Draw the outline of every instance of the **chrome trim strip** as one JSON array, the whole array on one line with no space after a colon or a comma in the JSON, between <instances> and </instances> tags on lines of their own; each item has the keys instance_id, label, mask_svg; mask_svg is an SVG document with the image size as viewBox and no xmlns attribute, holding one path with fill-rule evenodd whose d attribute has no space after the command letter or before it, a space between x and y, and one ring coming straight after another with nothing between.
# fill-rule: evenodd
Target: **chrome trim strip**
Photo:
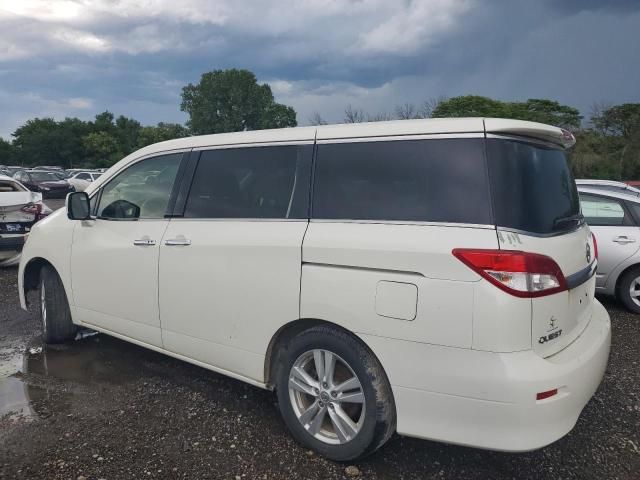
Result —
<instances>
[{"instance_id":1,"label":"chrome trim strip","mask_svg":"<svg viewBox=\"0 0 640 480\"><path fill-rule=\"evenodd\" d=\"M377 220L343 219L322 219L312 218L309 223L339 223L362 224L373 224L396 225L434 226L445 227L472 228L495 230L496 229L495 225L447 222L406 221Z\"/></svg>"},{"instance_id":2,"label":"chrome trim strip","mask_svg":"<svg viewBox=\"0 0 640 480\"><path fill-rule=\"evenodd\" d=\"M287 146L308 145L312 145L316 142L312 139L308 140L290 141L274 141L247 143L220 144L214 145L193 147L192 150L195 152L210 150L241 148L263 147L274 146Z\"/></svg>"},{"instance_id":3,"label":"chrome trim strip","mask_svg":"<svg viewBox=\"0 0 640 480\"><path fill-rule=\"evenodd\" d=\"M484 132L465 132L457 133L453 133L416 134L392 135L387 135L364 137L350 137L344 138L342 137L317 140L317 145L326 144L355 143L385 141L403 141L429 139L469 138L484 138Z\"/></svg>"},{"instance_id":4,"label":"chrome trim strip","mask_svg":"<svg viewBox=\"0 0 640 480\"><path fill-rule=\"evenodd\" d=\"M345 269L366 271L382 273L388 273L404 275L408 275L418 277L422 277L426 278L424 274L420 272L414 271L399 270L378 268L372 267L367 267L355 265L337 264L317 262L307 262L303 261L302 264L303 265L313 266L327 268L336 268Z\"/></svg>"},{"instance_id":5,"label":"chrome trim strip","mask_svg":"<svg viewBox=\"0 0 640 480\"><path fill-rule=\"evenodd\" d=\"M566 281L568 290L571 290L585 283L591 279L596 272L597 268L597 260L593 260L595 261L583 269L573 274L566 277Z\"/></svg>"},{"instance_id":6,"label":"chrome trim strip","mask_svg":"<svg viewBox=\"0 0 640 480\"><path fill-rule=\"evenodd\" d=\"M174 217L164 219L173 222L177 221L182 222L188 221L193 222L261 222L303 222L307 223L309 219L269 218L196 218Z\"/></svg>"}]
</instances>

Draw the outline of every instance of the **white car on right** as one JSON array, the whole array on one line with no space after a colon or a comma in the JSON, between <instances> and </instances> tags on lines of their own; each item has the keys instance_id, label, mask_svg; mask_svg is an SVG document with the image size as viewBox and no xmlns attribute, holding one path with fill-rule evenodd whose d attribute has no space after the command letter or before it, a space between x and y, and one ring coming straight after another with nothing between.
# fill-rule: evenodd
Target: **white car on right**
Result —
<instances>
[{"instance_id":1,"label":"white car on right","mask_svg":"<svg viewBox=\"0 0 640 480\"><path fill-rule=\"evenodd\" d=\"M76 173L71 177L66 180L72 185L73 185L76 191L83 191L94 181L102 175L102 174L98 172L88 171L81 171Z\"/></svg>"},{"instance_id":2,"label":"white car on right","mask_svg":"<svg viewBox=\"0 0 640 480\"><path fill-rule=\"evenodd\" d=\"M596 276L596 292L614 296L631 312L640 313L640 198L636 194L584 186L577 182L582 212L597 242L598 254L598 264Z\"/></svg>"}]
</instances>

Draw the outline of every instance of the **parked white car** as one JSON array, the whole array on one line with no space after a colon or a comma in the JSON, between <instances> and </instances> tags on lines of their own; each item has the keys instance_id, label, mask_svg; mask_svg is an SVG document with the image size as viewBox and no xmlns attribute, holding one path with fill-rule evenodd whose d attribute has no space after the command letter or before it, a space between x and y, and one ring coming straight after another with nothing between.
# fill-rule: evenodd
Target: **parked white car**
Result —
<instances>
[{"instance_id":1,"label":"parked white car","mask_svg":"<svg viewBox=\"0 0 640 480\"><path fill-rule=\"evenodd\" d=\"M404 121L267 130L183 138L148 146L124 158L84 191L68 195L67 206L36 225L25 247L19 270L20 301L26 309L26 291L37 289L45 341L58 342L72 338L78 325L85 326L276 392L281 413L293 436L302 444L336 460L349 460L374 452L392 433L498 450L521 451L543 447L569 432L602 379L609 353L610 325L608 313L594 297L597 264L592 234L580 215L578 194L563 151L575 141L569 132L536 123L496 119L469 118Z\"/></svg>"},{"instance_id":2,"label":"parked white car","mask_svg":"<svg viewBox=\"0 0 640 480\"><path fill-rule=\"evenodd\" d=\"M94 181L103 174L97 172L81 171L76 173L66 180L74 187L76 191L83 191Z\"/></svg>"},{"instance_id":3,"label":"parked white car","mask_svg":"<svg viewBox=\"0 0 640 480\"><path fill-rule=\"evenodd\" d=\"M10 177L0 175L0 267L17 265L27 236L36 222L52 211L42 202L42 194L30 191L17 181Z\"/></svg>"},{"instance_id":4,"label":"parked white car","mask_svg":"<svg viewBox=\"0 0 640 480\"><path fill-rule=\"evenodd\" d=\"M595 188L578 187L583 214L598 242L599 257L595 292L615 296L631 312L640 313L640 198L634 195Z\"/></svg>"}]
</instances>

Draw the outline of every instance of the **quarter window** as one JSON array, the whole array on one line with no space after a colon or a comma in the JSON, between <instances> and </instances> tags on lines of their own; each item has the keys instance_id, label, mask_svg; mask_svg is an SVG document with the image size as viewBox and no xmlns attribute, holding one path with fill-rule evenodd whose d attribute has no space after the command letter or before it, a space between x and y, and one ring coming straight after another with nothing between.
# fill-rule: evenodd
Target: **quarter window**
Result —
<instances>
[{"instance_id":1,"label":"quarter window","mask_svg":"<svg viewBox=\"0 0 640 480\"><path fill-rule=\"evenodd\" d=\"M491 224L491 215L486 168L482 139L469 138L465 139L444 139L389 141L325 144L319 145L315 179L313 213L313 218L391 221L412 221Z\"/></svg>"},{"instance_id":2,"label":"quarter window","mask_svg":"<svg viewBox=\"0 0 640 480\"><path fill-rule=\"evenodd\" d=\"M190 218L268 218L279 219L307 217L312 146L269 146L210 150L201 153L187 201L184 216Z\"/></svg>"},{"instance_id":3,"label":"quarter window","mask_svg":"<svg viewBox=\"0 0 640 480\"><path fill-rule=\"evenodd\" d=\"M613 199L588 195L580 194L580 203L583 214L587 223L593 226L619 226L628 225L632 223L625 210L621 202Z\"/></svg>"},{"instance_id":4,"label":"quarter window","mask_svg":"<svg viewBox=\"0 0 640 480\"><path fill-rule=\"evenodd\" d=\"M161 218L165 215L177 173L183 154L179 153L155 157L143 160L129 167L104 186L98 209L98 217L105 219L140 219Z\"/></svg>"}]
</instances>

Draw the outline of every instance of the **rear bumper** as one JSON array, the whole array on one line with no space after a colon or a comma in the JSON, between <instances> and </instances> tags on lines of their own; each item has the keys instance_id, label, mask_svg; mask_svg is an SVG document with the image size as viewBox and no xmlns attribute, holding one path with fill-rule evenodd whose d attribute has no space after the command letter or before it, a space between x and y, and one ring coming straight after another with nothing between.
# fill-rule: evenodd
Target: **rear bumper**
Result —
<instances>
[{"instance_id":1,"label":"rear bumper","mask_svg":"<svg viewBox=\"0 0 640 480\"><path fill-rule=\"evenodd\" d=\"M19 262L21 253L23 249L26 237L25 235L14 235L7 237L0 237L0 267L14 266Z\"/></svg>"},{"instance_id":2,"label":"rear bumper","mask_svg":"<svg viewBox=\"0 0 640 480\"><path fill-rule=\"evenodd\" d=\"M10 236L0 236L0 252L21 252L24 246L25 240L25 235L14 235Z\"/></svg>"},{"instance_id":3,"label":"rear bumper","mask_svg":"<svg viewBox=\"0 0 640 480\"><path fill-rule=\"evenodd\" d=\"M561 438L573 428L581 412L600 384L607 364L610 345L610 322L608 314L599 302L595 301L592 318L583 332L572 344L551 357L541 358L532 351L508 353L495 353L435 346L368 336L361 336L379 357L391 381L397 409L397 432L405 435L494 450L511 451L527 451L543 447ZM536 394L558 388L558 394L545 400L536 401Z\"/></svg>"}]
</instances>

